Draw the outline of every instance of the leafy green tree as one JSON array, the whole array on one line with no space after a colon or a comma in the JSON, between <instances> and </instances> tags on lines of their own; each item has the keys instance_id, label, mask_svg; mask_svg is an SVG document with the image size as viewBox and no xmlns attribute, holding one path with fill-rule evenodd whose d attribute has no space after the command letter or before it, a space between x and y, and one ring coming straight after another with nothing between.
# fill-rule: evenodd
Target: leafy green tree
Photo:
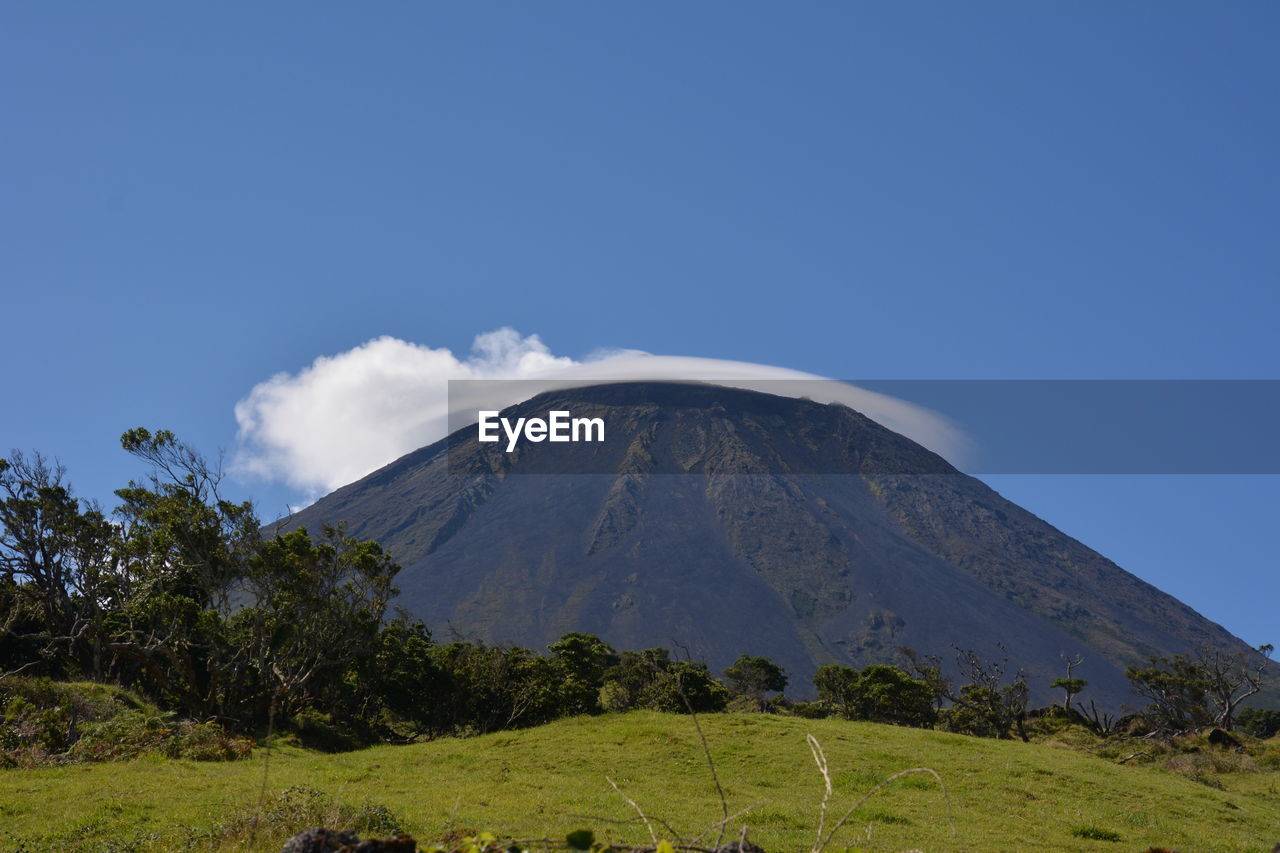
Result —
<instances>
[{"instance_id":1,"label":"leafy green tree","mask_svg":"<svg viewBox=\"0 0 1280 853\"><path fill-rule=\"evenodd\" d=\"M844 718L921 727L932 725L936 717L933 692L927 683L913 678L897 667L889 665L872 665L860 671L851 667L831 664L820 667L813 678L820 700L834 706Z\"/></svg>"},{"instance_id":2,"label":"leafy green tree","mask_svg":"<svg viewBox=\"0 0 1280 853\"><path fill-rule=\"evenodd\" d=\"M560 711L561 715L596 714L602 711L599 696L605 672L620 661L614 649L595 635L578 632L570 632L548 647L560 675Z\"/></svg>"},{"instance_id":3,"label":"leafy green tree","mask_svg":"<svg viewBox=\"0 0 1280 853\"><path fill-rule=\"evenodd\" d=\"M769 708L769 694L782 692L787 684L787 678L782 667L765 657L742 654L724 673L730 690L734 694L750 698L760 711Z\"/></svg>"},{"instance_id":4,"label":"leafy green tree","mask_svg":"<svg viewBox=\"0 0 1280 853\"><path fill-rule=\"evenodd\" d=\"M194 717L241 718L245 668L252 663L229 635L227 621L233 610L233 599L260 543L258 521L251 504L230 502L220 496L221 471L165 429L154 433L139 427L125 433L120 440L125 450L152 466L149 477L117 491L121 534L120 605L113 617L109 649L125 682L136 684L166 704Z\"/></svg>"},{"instance_id":5,"label":"leafy green tree","mask_svg":"<svg viewBox=\"0 0 1280 853\"><path fill-rule=\"evenodd\" d=\"M646 650L621 652L617 663L606 671L601 692L603 706L608 710L646 709L677 713L705 713L722 711L728 706L729 692L713 676L704 663L693 661L672 661L668 649L654 648Z\"/></svg>"},{"instance_id":6,"label":"leafy green tree","mask_svg":"<svg viewBox=\"0 0 1280 853\"><path fill-rule=\"evenodd\" d=\"M103 639L105 604L114 597L114 557L118 540L116 529L95 505L82 508L65 479L65 470L37 454L29 457L15 451L8 460L0 458L0 584L9 603L0 617L0 635L37 652L15 668L27 669L43 660L53 663L51 672L74 670L99 681L103 678Z\"/></svg>"},{"instance_id":7,"label":"leafy green tree","mask_svg":"<svg viewBox=\"0 0 1280 853\"><path fill-rule=\"evenodd\" d=\"M1029 689L1024 672L1020 669L1010 675L1008 671L1009 657L1004 645L997 645L1003 656L999 661L986 661L974 650L956 649L961 676L969 681L950 697L955 711L955 719L964 721L963 725L973 730L975 734L1003 739L1009 738L1015 726L1023 742L1029 740L1023 726L1029 697Z\"/></svg>"},{"instance_id":8,"label":"leafy green tree","mask_svg":"<svg viewBox=\"0 0 1280 853\"><path fill-rule=\"evenodd\" d=\"M846 719L852 720L861 718L861 693L859 689L859 671L853 667L839 664L827 664L818 668L813 679L819 700L835 708L838 713Z\"/></svg>"},{"instance_id":9,"label":"leafy green tree","mask_svg":"<svg viewBox=\"0 0 1280 853\"><path fill-rule=\"evenodd\" d=\"M1240 728L1249 735L1263 739L1270 738L1280 733L1280 709L1247 708L1238 714L1237 721Z\"/></svg>"},{"instance_id":10,"label":"leafy green tree","mask_svg":"<svg viewBox=\"0 0 1280 853\"><path fill-rule=\"evenodd\" d=\"M942 724L950 730L1003 739L1009 738L1015 729L1024 741L1028 739L1024 726L1029 690L1024 673L1020 670L1008 673L1009 655L1003 644L996 644L1003 656L1000 660L987 662L975 651L954 647L958 669L965 682L957 690L952 679L943 673L939 657L922 655L907 646L901 649L918 681L924 683L935 698Z\"/></svg>"},{"instance_id":11,"label":"leafy green tree","mask_svg":"<svg viewBox=\"0 0 1280 853\"><path fill-rule=\"evenodd\" d=\"M1063 708L1069 714L1072 710L1072 701L1088 684L1087 680L1073 676L1074 669L1083 663L1083 658L1079 655L1069 656L1064 653L1062 658L1066 666L1066 676L1054 679L1049 686L1055 689L1060 689L1064 691L1064 701Z\"/></svg>"},{"instance_id":12,"label":"leafy green tree","mask_svg":"<svg viewBox=\"0 0 1280 853\"><path fill-rule=\"evenodd\" d=\"M1230 653L1203 647L1193 655L1175 655L1171 657L1150 657L1146 666L1131 666L1125 672L1135 691L1149 701L1143 714L1158 731L1172 734L1215 726L1230 730L1242 702L1262 689L1264 675L1273 646L1263 645L1252 654L1242 652Z\"/></svg>"},{"instance_id":13,"label":"leafy green tree","mask_svg":"<svg viewBox=\"0 0 1280 853\"><path fill-rule=\"evenodd\" d=\"M908 726L924 727L932 725L936 717L933 705L933 693L927 684L911 677L897 667L889 665L870 665L860 672L858 682L861 718L873 721Z\"/></svg>"},{"instance_id":14,"label":"leafy green tree","mask_svg":"<svg viewBox=\"0 0 1280 853\"><path fill-rule=\"evenodd\" d=\"M1149 701L1142 714L1157 730L1169 734L1195 730L1208 726L1212 722L1207 699L1208 683L1204 672L1197 662L1183 654L1165 658L1152 656L1145 667L1131 666L1125 670L1135 692Z\"/></svg>"},{"instance_id":15,"label":"leafy green tree","mask_svg":"<svg viewBox=\"0 0 1280 853\"><path fill-rule=\"evenodd\" d=\"M616 663L604 672L601 693L601 703L605 710L622 711L647 707L655 685L671 664L669 650L662 648L653 648L645 650L629 650L621 652Z\"/></svg>"},{"instance_id":16,"label":"leafy green tree","mask_svg":"<svg viewBox=\"0 0 1280 853\"><path fill-rule=\"evenodd\" d=\"M712 674L705 663L698 661L681 660L673 662L656 685L658 700L655 704L659 710L673 711L677 713L712 713L724 711L728 704L729 692Z\"/></svg>"},{"instance_id":17,"label":"leafy green tree","mask_svg":"<svg viewBox=\"0 0 1280 853\"><path fill-rule=\"evenodd\" d=\"M287 716L320 703L332 705L341 677L376 649L382 619L389 601L396 591L393 581L400 568L376 542L356 540L327 525L320 540L313 540L304 528L295 528L258 545L245 580L253 604L236 615L237 622L248 628L250 663L257 668L263 683L270 685L277 711Z\"/></svg>"},{"instance_id":18,"label":"leafy green tree","mask_svg":"<svg viewBox=\"0 0 1280 853\"><path fill-rule=\"evenodd\" d=\"M433 648L433 659L447 675L447 689L435 701L442 703L441 712L449 721L450 730L459 733L483 733L540 724L555 718L559 696L556 670L551 660L520 647L505 647L477 642L456 642Z\"/></svg>"},{"instance_id":19,"label":"leafy green tree","mask_svg":"<svg viewBox=\"0 0 1280 853\"><path fill-rule=\"evenodd\" d=\"M369 720L377 714L385 715L383 721L392 732L404 732L408 738L440 736L449 733L452 721L442 697L448 696L451 689L450 674L441 668L433 655L434 645L430 633L421 621L410 622L408 615L401 612L378 632L372 654L360 658L353 673L353 692L365 694L366 705L360 715Z\"/></svg>"}]
</instances>

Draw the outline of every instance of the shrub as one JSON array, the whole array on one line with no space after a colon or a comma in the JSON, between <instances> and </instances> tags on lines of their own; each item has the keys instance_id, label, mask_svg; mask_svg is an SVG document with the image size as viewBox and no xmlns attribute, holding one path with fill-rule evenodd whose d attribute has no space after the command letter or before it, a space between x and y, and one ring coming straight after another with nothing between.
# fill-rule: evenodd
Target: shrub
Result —
<instances>
[{"instance_id":1,"label":"shrub","mask_svg":"<svg viewBox=\"0 0 1280 853\"><path fill-rule=\"evenodd\" d=\"M860 671L848 666L829 664L819 668L814 677L814 683L822 702L837 709L846 718L920 727L929 727L935 723L937 716L933 703L935 694L932 688L922 680L913 678L899 668L889 665L871 665Z\"/></svg>"},{"instance_id":2,"label":"shrub","mask_svg":"<svg viewBox=\"0 0 1280 853\"><path fill-rule=\"evenodd\" d=\"M289 722L289 727L297 736L299 743L306 748L332 753L352 751L368 744L367 740L349 726L335 720L329 715L310 709L306 709L293 716Z\"/></svg>"},{"instance_id":3,"label":"shrub","mask_svg":"<svg viewBox=\"0 0 1280 853\"><path fill-rule=\"evenodd\" d=\"M106 721L86 725L70 753L74 758L84 761L124 760L150 754L200 761L216 761L233 760L249 756L253 743L249 738L229 735L220 725L208 722L175 721L171 714L130 711Z\"/></svg>"},{"instance_id":4,"label":"shrub","mask_svg":"<svg viewBox=\"0 0 1280 853\"><path fill-rule=\"evenodd\" d=\"M1240 712L1237 718L1238 726L1247 734L1262 739L1271 738L1280 732L1280 709L1268 709L1250 708Z\"/></svg>"},{"instance_id":5,"label":"shrub","mask_svg":"<svg viewBox=\"0 0 1280 853\"><path fill-rule=\"evenodd\" d=\"M366 801L357 806L339 802L317 790L293 785L271 795L261 805L247 806L188 843L188 849L240 850L249 848L249 840L254 837L260 842L265 839L287 838L306 828L319 826L336 827L352 831L358 835L389 835L403 830L403 821L383 805Z\"/></svg>"}]
</instances>

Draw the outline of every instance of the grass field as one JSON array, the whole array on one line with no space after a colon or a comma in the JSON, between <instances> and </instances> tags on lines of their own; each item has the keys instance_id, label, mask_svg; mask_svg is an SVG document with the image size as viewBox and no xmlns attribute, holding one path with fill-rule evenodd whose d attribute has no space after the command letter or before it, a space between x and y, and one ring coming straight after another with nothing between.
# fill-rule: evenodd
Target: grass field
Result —
<instances>
[{"instance_id":1,"label":"grass field","mask_svg":"<svg viewBox=\"0 0 1280 853\"><path fill-rule=\"evenodd\" d=\"M689 717L638 712L565 720L535 729L330 755L288 747L257 751L246 761L207 763L158 759L0 771L0 850L278 850L293 821L313 821L346 807L340 819L402 828L423 840L484 830L511 837L562 837L571 830L589 826L601 839L642 842L649 836L606 775L644 810L690 840L720 818L720 805L693 725ZM864 723L739 714L700 718L732 812L752 807L733 827L747 824L751 838L771 853L811 849L823 787L804 736L811 732L825 748L834 789L828 826L865 792L896 771L926 765L946 782L954 824L948 821L948 801L933 778L919 773L895 781L859 808L828 850L1084 850L1139 851L1155 845L1193 851L1269 851L1280 839L1280 771L1210 774L1198 782L1164 769L1123 765L1064 747L997 741ZM265 768L269 819L250 846L245 821L262 797ZM319 793L292 792L284 802L310 801L306 808L284 809L276 793L295 785Z\"/></svg>"}]
</instances>

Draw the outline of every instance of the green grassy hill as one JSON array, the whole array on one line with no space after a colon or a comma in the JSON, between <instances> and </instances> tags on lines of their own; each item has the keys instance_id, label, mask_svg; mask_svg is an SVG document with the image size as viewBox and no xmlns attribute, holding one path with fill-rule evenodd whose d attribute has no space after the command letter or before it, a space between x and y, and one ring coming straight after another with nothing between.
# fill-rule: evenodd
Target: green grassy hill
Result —
<instances>
[{"instance_id":1,"label":"green grassy hill","mask_svg":"<svg viewBox=\"0 0 1280 853\"><path fill-rule=\"evenodd\" d=\"M156 759L0 771L0 850L277 850L287 833L319 821L344 821L371 832L398 826L424 840L485 830L513 838L558 837L587 826L601 839L643 842L648 835L607 775L650 816L689 840L720 819L720 807L693 723L688 717L638 712L567 720L530 730L330 755L286 747L256 751L252 759L228 763ZM922 765L938 772L947 786L954 824L948 822L948 799L929 775L899 778L860 807L829 849L906 850L1144 850L1153 844L1190 851L1269 851L1280 838L1280 773L1275 768L1220 774L1203 768L1198 782L1167 769L1123 765L1067 747L1004 742L864 723L736 714L700 718L732 812L752 807L738 822L770 853L811 849L823 786L804 736L811 732L826 750L834 791L830 812L837 818L862 794L895 772ZM253 845L248 820L257 808L266 815Z\"/></svg>"}]
</instances>

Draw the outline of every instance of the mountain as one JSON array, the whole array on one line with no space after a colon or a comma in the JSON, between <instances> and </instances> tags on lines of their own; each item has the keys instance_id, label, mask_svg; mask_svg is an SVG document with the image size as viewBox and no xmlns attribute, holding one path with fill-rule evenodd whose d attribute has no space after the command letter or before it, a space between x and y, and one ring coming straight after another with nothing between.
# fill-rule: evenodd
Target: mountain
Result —
<instances>
[{"instance_id":1,"label":"mountain","mask_svg":"<svg viewBox=\"0 0 1280 853\"><path fill-rule=\"evenodd\" d=\"M545 393L502 412L504 418L545 417L551 409L605 420L607 441L597 443L480 444L473 425L342 488L282 522L287 526L343 522L351 535L379 540L402 565L399 601L443 638L456 635L541 648L569 630L597 633L618 648L681 647L719 671L741 653L768 655L786 668L796 695L805 695L815 667L831 661L856 665L895 660L901 645L953 660L952 644L995 657L997 642L1030 674L1035 700L1049 700L1048 681L1063 674L1062 653L1085 657L1076 674L1090 680L1089 696L1114 709L1129 698L1124 665L1205 645L1236 652L1249 647L1219 626L956 469L939 456L846 407L703 384L619 383Z\"/></svg>"}]
</instances>

